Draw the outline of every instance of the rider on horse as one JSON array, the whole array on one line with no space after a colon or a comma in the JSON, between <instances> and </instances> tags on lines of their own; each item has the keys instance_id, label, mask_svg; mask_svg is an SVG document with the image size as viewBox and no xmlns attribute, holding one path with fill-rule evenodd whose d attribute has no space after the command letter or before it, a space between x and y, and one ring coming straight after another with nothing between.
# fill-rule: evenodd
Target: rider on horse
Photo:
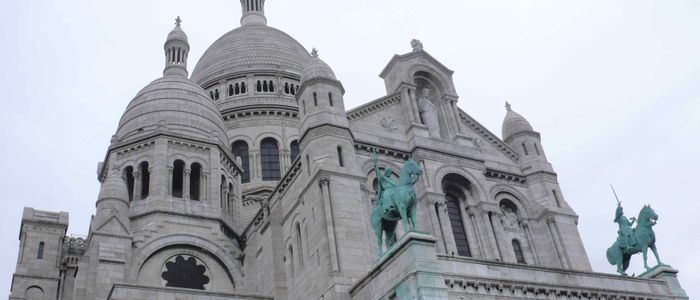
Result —
<instances>
[{"instance_id":1,"label":"rider on horse","mask_svg":"<svg viewBox=\"0 0 700 300\"><path fill-rule=\"evenodd\" d=\"M634 237L632 226L637 219L633 217L628 220L624 215L623 210L621 203L618 202L618 208L617 206L614 222L618 223L619 227L618 234L618 241L621 248L626 251L631 249L636 245L636 241Z\"/></svg>"},{"instance_id":2,"label":"rider on horse","mask_svg":"<svg viewBox=\"0 0 700 300\"><path fill-rule=\"evenodd\" d=\"M376 205L381 205L385 202L383 200L385 199L384 195L388 190L393 189L396 185L391 177L393 173L391 167L385 167L383 175L379 169L377 157L375 152L373 156L374 168L376 176L378 183L377 190Z\"/></svg>"}]
</instances>

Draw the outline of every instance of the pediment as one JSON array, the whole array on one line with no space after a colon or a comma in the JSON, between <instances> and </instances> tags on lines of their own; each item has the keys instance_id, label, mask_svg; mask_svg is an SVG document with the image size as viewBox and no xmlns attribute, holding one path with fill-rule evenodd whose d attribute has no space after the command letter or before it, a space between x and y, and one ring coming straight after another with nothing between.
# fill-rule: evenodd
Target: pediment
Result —
<instances>
[{"instance_id":1,"label":"pediment","mask_svg":"<svg viewBox=\"0 0 700 300\"><path fill-rule=\"evenodd\" d=\"M100 225L96 227L95 232L110 234L121 235L131 235L127 227L116 215L112 215L105 221Z\"/></svg>"}]
</instances>

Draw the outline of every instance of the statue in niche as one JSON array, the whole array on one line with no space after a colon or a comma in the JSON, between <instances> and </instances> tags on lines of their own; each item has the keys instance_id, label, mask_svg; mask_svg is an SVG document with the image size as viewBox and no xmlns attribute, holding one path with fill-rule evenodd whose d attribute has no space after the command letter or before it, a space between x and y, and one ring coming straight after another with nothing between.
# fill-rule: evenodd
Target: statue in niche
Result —
<instances>
[{"instance_id":1,"label":"statue in niche","mask_svg":"<svg viewBox=\"0 0 700 300\"><path fill-rule=\"evenodd\" d=\"M501 205L500 207L503 214L501 220L502 223L505 229L514 230L518 230L519 228L518 216L517 215L511 208L505 205Z\"/></svg>"},{"instance_id":2,"label":"statue in niche","mask_svg":"<svg viewBox=\"0 0 700 300\"><path fill-rule=\"evenodd\" d=\"M418 100L418 106L421 119L423 123L428 129L431 138L440 138L440 130L436 106L432 102L429 98L430 89L424 88L422 91L422 96Z\"/></svg>"}]
</instances>

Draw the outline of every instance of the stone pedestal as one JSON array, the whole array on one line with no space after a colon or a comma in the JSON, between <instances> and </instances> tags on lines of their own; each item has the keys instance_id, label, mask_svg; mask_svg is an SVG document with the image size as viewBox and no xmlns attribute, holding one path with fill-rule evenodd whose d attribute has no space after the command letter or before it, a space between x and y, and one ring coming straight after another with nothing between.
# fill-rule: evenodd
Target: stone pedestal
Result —
<instances>
[{"instance_id":1,"label":"stone pedestal","mask_svg":"<svg viewBox=\"0 0 700 300\"><path fill-rule=\"evenodd\" d=\"M436 239L427 233L411 232L403 237L380 259L371 267L368 273L354 284L350 291L352 299L372 300L379 299L448 299L447 290L444 279L440 274L440 267L435 250Z\"/></svg>"},{"instance_id":2,"label":"stone pedestal","mask_svg":"<svg viewBox=\"0 0 700 300\"><path fill-rule=\"evenodd\" d=\"M689 299L689 298L684 290L681 286L678 280L677 275L679 271L667 265L657 265L657 266L639 275L639 277L643 278L658 279L664 280L667 284L671 296L673 296L673 299Z\"/></svg>"}]
</instances>

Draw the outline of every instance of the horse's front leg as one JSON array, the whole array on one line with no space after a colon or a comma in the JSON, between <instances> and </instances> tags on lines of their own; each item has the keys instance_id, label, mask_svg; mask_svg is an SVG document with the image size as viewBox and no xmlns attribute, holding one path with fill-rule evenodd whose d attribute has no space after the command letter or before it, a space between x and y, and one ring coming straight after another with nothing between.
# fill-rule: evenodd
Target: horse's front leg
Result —
<instances>
[{"instance_id":1,"label":"horse's front leg","mask_svg":"<svg viewBox=\"0 0 700 300\"><path fill-rule=\"evenodd\" d=\"M410 214L412 215L410 217L411 221L411 226L413 231L415 231L416 227L417 206L417 205L418 204L413 204L415 205L412 205Z\"/></svg>"},{"instance_id":2,"label":"horse's front leg","mask_svg":"<svg viewBox=\"0 0 700 300\"><path fill-rule=\"evenodd\" d=\"M407 206L403 203L401 201L397 201L396 206L399 213L401 217L404 233L406 233L410 232L409 227L409 223L407 210Z\"/></svg>"},{"instance_id":3,"label":"horse's front leg","mask_svg":"<svg viewBox=\"0 0 700 300\"><path fill-rule=\"evenodd\" d=\"M645 269L649 270L652 269L648 266L647 262L647 258L648 248L647 246L642 246L642 252L643 256L644 264Z\"/></svg>"},{"instance_id":4,"label":"horse's front leg","mask_svg":"<svg viewBox=\"0 0 700 300\"><path fill-rule=\"evenodd\" d=\"M650 247L652 251L655 256L658 265L662 265L662 262L660 261L658 253L656 248L655 243L654 243L649 246Z\"/></svg>"}]
</instances>

